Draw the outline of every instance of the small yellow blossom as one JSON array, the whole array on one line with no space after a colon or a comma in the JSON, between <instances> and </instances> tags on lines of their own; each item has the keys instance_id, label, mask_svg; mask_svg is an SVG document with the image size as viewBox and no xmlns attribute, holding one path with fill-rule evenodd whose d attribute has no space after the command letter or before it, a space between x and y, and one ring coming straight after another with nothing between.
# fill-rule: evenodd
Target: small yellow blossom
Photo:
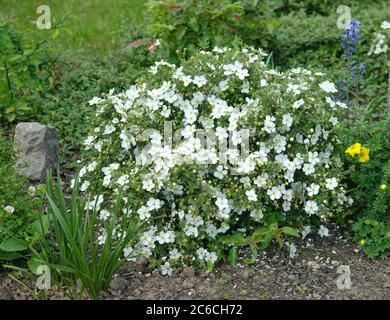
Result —
<instances>
[{"instance_id":1,"label":"small yellow blossom","mask_svg":"<svg viewBox=\"0 0 390 320\"><path fill-rule=\"evenodd\" d=\"M362 239L359 241L359 243L362 247L363 246L366 244L366 240Z\"/></svg>"},{"instance_id":2,"label":"small yellow blossom","mask_svg":"<svg viewBox=\"0 0 390 320\"><path fill-rule=\"evenodd\" d=\"M359 162L363 163L369 161L370 158L369 157L370 149L363 146L361 147L361 151L359 155Z\"/></svg>"},{"instance_id":3,"label":"small yellow blossom","mask_svg":"<svg viewBox=\"0 0 390 320\"><path fill-rule=\"evenodd\" d=\"M346 149L345 153L347 153L351 155L353 158L355 155L359 155L361 152L362 145L360 143L356 143L354 144L347 149Z\"/></svg>"},{"instance_id":4,"label":"small yellow blossom","mask_svg":"<svg viewBox=\"0 0 390 320\"><path fill-rule=\"evenodd\" d=\"M389 186L385 183L382 184L378 187L382 190L386 190L388 187Z\"/></svg>"}]
</instances>

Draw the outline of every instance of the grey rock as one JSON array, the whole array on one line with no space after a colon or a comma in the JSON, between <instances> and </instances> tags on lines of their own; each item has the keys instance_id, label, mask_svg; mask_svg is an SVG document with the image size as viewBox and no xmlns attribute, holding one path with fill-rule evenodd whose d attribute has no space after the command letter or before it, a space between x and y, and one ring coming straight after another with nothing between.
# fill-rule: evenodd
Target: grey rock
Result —
<instances>
[{"instance_id":1,"label":"grey rock","mask_svg":"<svg viewBox=\"0 0 390 320\"><path fill-rule=\"evenodd\" d=\"M18 155L18 160L16 164L16 168L19 173L27 177L32 181L40 181L44 180L47 169L55 170L57 165L58 153L58 141L55 127L42 125L38 123L33 122L29 123L19 123L16 127L14 139L14 148Z\"/></svg>"}]
</instances>

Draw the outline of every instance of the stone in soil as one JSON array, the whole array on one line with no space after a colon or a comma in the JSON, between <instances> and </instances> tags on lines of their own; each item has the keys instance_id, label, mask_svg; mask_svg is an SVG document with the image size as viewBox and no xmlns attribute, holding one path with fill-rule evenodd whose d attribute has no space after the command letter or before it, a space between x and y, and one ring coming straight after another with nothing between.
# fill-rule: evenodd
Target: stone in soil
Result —
<instances>
[{"instance_id":1,"label":"stone in soil","mask_svg":"<svg viewBox=\"0 0 390 320\"><path fill-rule=\"evenodd\" d=\"M42 125L35 122L29 123L20 123L16 126L14 140L14 148L18 156L18 160L16 164L16 168L19 173L29 178L30 181L40 181L44 180L47 169L55 170L57 165L58 151L58 144L56 131L55 127Z\"/></svg>"}]
</instances>

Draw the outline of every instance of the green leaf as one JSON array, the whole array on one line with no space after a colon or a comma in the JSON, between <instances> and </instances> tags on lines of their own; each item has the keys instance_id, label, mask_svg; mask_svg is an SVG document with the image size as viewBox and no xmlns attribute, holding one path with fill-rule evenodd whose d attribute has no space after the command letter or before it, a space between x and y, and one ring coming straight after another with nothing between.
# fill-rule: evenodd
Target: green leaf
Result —
<instances>
[{"instance_id":1,"label":"green leaf","mask_svg":"<svg viewBox=\"0 0 390 320\"><path fill-rule=\"evenodd\" d=\"M44 236L49 231L50 223L50 218L48 215L44 215L42 216L34 222L32 224L32 233L40 236Z\"/></svg>"},{"instance_id":2,"label":"green leaf","mask_svg":"<svg viewBox=\"0 0 390 320\"><path fill-rule=\"evenodd\" d=\"M42 262L37 259L33 257L34 258L29 259L27 263L28 266L32 273L37 274L37 271L38 267L42 265Z\"/></svg>"},{"instance_id":3,"label":"green leaf","mask_svg":"<svg viewBox=\"0 0 390 320\"><path fill-rule=\"evenodd\" d=\"M9 60L10 62L14 62L22 58L22 55L14 54L10 56L9 55Z\"/></svg>"},{"instance_id":4,"label":"green leaf","mask_svg":"<svg viewBox=\"0 0 390 320\"><path fill-rule=\"evenodd\" d=\"M0 250L2 250L6 252L14 252L23 251L27 249L27 247L24 241L20 239L14 238L4 239L3 241L0 245Z\"/></svg>"},{"instance_id":5,"label":"green leaf","mask_svg":"<svg viewBox=\"0 0 390 320\"><path fill-rule=\"evenodd\" d=\"M0 260L9 261L11 261L19 258L23 255L17 252L9 252L1 251L0 249Z\"/></svg>"},{"instance_id":6,"label":"green leaf","mask_svg":"<svg viewBox=\"0 0 390 320\"><path fill-rule=\"evenodd\" d=\"M291 236L298 237L299 237L299 234L296 229L289 227L283 227L282 229L283 233L284 233Z\"/></svg>"},{"instance_id":7,"label":"green leaf","mask_svg":"<svg viewBox=\"0 0 390 320\"><path fill-rule=\"evenodd\" d=\"M232 266L236 266L237 262L237 248L234 246L230 249L229 254L229 261Z\"/></svg>"},{"instance_id":8,"label":"green leaf","mask_svg":"<svg viewBox=\"0 0 390 320\"><path fill-rule=\"evenodd\" d=\"M245 258L243 261L244 265L246 266L250 266L255 263L256 260L252 257L253 258Z\"/></svg>"},{"instance_id":9,"label":"green leaf","mask_svg":"<svg viewBox=\"0 0 390 320\"><path fill-rule=\"evenodd\" d=\"M179 41L183 38L187 30L185 27L180 27L176 32L176 39Z\"/></svg>"},{"instance_id":10,"label":"green leaf","mask_svg":"<svg viewBox=\"0 0 390 320\"><path fill-rule=\"evenodd\" d=\"M244 233L238 231L231 235L223 235L219 237L220 241L224 244L236 245L241 246L247 245L247 240L244 236Z\"/></svg>"},{"instance_id":11,"label":"green leaf","mask_svg":"<svg viewBox=\"0 0 390 320\"><path fill-rule=\"evenodd\" d=\"M54 39L58 37L59 33L59 29L55 29L52 34L52 39Z\"/></svg>"}]
</instances>

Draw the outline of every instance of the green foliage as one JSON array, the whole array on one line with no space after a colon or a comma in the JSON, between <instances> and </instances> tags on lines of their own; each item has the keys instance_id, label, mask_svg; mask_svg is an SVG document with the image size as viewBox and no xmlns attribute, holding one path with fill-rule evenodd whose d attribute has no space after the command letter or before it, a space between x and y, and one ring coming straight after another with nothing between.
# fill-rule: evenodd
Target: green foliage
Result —
<instances>
[{"instance_id":1,"label":"green foliage","mask_svg":"<svg viewBox=\"0 0 390 320\"><path fill-rule=\"evenodd\" d=\"M346 121L345 126L345 146L347 147L354 143L359 142L370 148L370 160L365 163L356 163L351 161L349 168L350 172L351 190L355 203L354 207L358 210L357 214L367 214L374 217L388 219L390 207L389 202L388 193L380 188L381 184L390 184L390 141L389 137L390 117L389 112L385 110L379 113L369 108L365 109L361 108L359 111L359 118L354 121L353 127L350 121ZM346 158L351 158L347 154Z\"/></svg>"},{"instance_id":2,"label":"green foliage","mask_svg":"<svg viewBox=\"0 0 390 320\"><path fill-rule=\"evenodd\" d=\"M27 247L25 243L33 240L34 236L34 231L32 224L43 210L43 199L41 196L42 192L41 187L37 187L34 193L29 188L26 179L16 174L13 168L14 162L14 156L12 150L11 143L5 140L0 131L0 260L12 260L22 256L22 251ZM14 212L8 212L4 209L8 206L14 207Z\"/></svg>"},{"instance_id":3,"label":"green foliage","mask_svg":"<svg viewBox=\"0 0 390 320\"><path fill-rule=\"evenodd\" d=\"M233 247L229 250L229 255L228 257L231 264L235 266L237 259L237 247L242 247L249 246L252 254L252 259L254 260L257 258L258 250L266 250L274 239L282 247L284 243L282 239L283 234L287 236L299 237L299 233L293 228L285 226L286 227L278 227L278 223L271 223L273 224L256 229L250 236L246 237L245 233L238 231L232 234L228 235L222 235L218 237L218 238L222 245L229 245Z\"/></svg>"},{"instance_id":4,"label":"green foliage","mask_svg":"<svg viewBox=\"0 0 390 320\"><path fill-rule=\"evenodd\" d=\"M148 4L147 18L145 22L149 30L149 37L158 38L161 42L160 54L175 62L178 62L178 55L187 57L192 55L198 48L207 49L212 48L216 45L223 46L232 46L233 39L238 36L247 44L263 47L267 47L273 31L277 27L277 22L272 13L272 6L268 3L246 1L220 0L215 1L203 0L174 0L164 1L150 0Z\"/></svg>"},{"instance_id":5,"label":"green foliage","mask_svg":"<svg viewBox=\"0 0 390 320\"><path fill-rule=\"evenodd\" d=\"M303 66L320 69L330 75L335 81L345 78L345 66L341 57L342 52L340 35L344 31L338 29L336 24L340 15L336 11L337 4L330 0L329 8L324 15L308 13L308 10L296 11L285 11L286 15L278 17L278 23L271 46L268 50L273 52L275 64L285 69L298 66ZM368 56L374 35L382 21L389 20L389 15L384 3L377 1L370 1L360 2L356 1L351 3L352 13L352 18L356 19L361 22L360 28L360 44L357 52L359 63L363 63L367 67L364 76L364 84L352 93L355 100L361 104L364 104L386 91L388 68L385 61L375 56ZM305 8L309 8L314 2L306 3ZM301 5L306 1L300 1Z\"/></svg>"},{"instance_id":6,"label":"green foliage","mask_svg":"<svg viewBox=\"0 0 390 320\"><path fill-rule=\"evenodd\" d=\"M187 50L191 53L198 48L200 43L203 43L212 46L216 44L216 39L219 35L223 35L230 40L233 36L243 13L243 8L241 3L228 0L219 0L211 2L207 0L171 0L167 1L148 1L148 18L147 23L150 24L150 30L152 37L157 38L162 42L162 50L166 56L173 58L176 57L176 50Z\"/></svg>"},{"instance_id":7,"label":"green foliage","mask_svg":"<svg viewBox=\"0 0 390 320\"><path fill-rule=\"evenodd\" d=\"M61 25L64 17L58 22L54 22L50 31L40 33L44 37L36 37L33 33L37 33L37 29L33 27L26 31L22 31L16 30L11 22L7 21L0 22L0 104L0 122L12 122L16 120L24 120L34 116L37 112L40 106L32 102L29 96L39 94L44 89L40 76L40 69L43 62L41 59L41 53L44 47L53 39L58 35L58 29Z\"/></svg>"},{"instance_id":8,"label":"green foliage","mask_svg":"<svg viewBox=\"0 0 390 320\"><path fill-rule=\"evenodd\" d=\"M145 72L145 67L149 65L151 57L144 48L128 48L113 56L102 57L90 56L81 57L75 61L71 56L66 55L58 57L45 57L48 76L45 80L48 86L44 97L36 97L41 107L35 116L39 122L56 126L60 141L61 155L67 160L64 165L66 169L74 168L81 142L90 129L93 122L95 108L87 103L94 97L113 88L120 90L126 89L141 75Z\"/></svg>"},{"instance_id":9,"label":"green foliage","mask_svg":"<svg viewBox=\"0 0 390 320\"><path fill-rule=\"evenodd\" d=\"M144 0L68 0L64 1L58 0L53 0L41 3L32 1L20 0L14 0L12 1L1 1L0 16L4 15L15 22L17 27L22 29L35 25L34 21L41 15L36 13L37 5L45 4L49 6L51 10L51 17L55 19L61 14L70 13L69 17L58 35L56 42L56 51L60 53L66 52L70 52L74 58L85 55L102 56L112 55L120 49L123 42L126 38L130 42L129 33L143 20Z\"/></svg>"},{"instance_id":10,"label":"green foliage","mask_svg":"<svg viewBox=\"0 0 390 320\"><path fill-rule=\"evenodd\" d=\"M353 228L356 240L365 240L366 242L364 249L368 256L372 257L380 255L385 256L390 255L388 238L390 230L390 192L389 188L390 180L390 137L389 133L390 123L390 114L385 108L380 98L377 103L373 103L366 108L358 109L359 118L355 120L352 126L350 121L346 121L345 126L344 138L346 146L359 142L370 148L370 160L365 163L351 163L349 166L350 193L354 199L354 211L358 219Z\"/></svg>"},{"instance_id":11,"label":"green foliage","mask_svg":"<svg viewBox=\"0 0 390 320\"><path fill-rule=\"evenodd\" d=\"M55 278L70 289L75 285L78 278L81 282L82 288L86 290L90 296L95 299L99 297L102 291L108 287L114 274L124 262L123 252L127 245L136 239L139 226L126 215L121 217L121 224L126 226L121 234L115 234L115 228L119 218L115 215L105 226L107 233L103 242L97 241L99 231L97 217L97 210L86 210L87 199L79 197L79 184L75 184L70 204L65 201L59 176L55 182L49 173L46 180L46 191L50 208L49 215L51 223L49 231L52 237L43 239L39 249L35 250L34 265L39 263L48 265L55 273Z\"/></svg>"},{"instance_id":12,"label":"green foliage","mask_svg":"<svg viewBox=\"0 0 390 320\"><path fill-rule=\"evenodd\" d=\"M356 222L353 226L354 236L355 240L360 242L364 252L366 253L369 258L381 257L384 258L390 256L390 223L376 220L370 219L363 217Z\"/></svg>"}]
</instances>

